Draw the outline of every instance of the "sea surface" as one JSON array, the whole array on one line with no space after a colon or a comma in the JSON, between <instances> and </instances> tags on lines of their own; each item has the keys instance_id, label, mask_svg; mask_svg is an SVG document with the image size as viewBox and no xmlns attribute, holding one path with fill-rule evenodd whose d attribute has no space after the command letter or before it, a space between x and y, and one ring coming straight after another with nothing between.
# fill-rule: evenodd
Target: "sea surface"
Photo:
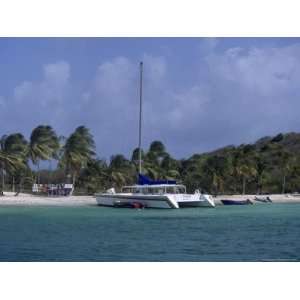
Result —
<instances>
[{"instance_id":1,"label":"sea surface","mask_svg":"<svg viewBox=\"0 0 300 300\"><path fill-rule=\"evenodd\" d=\"M245 206L219 206L215 209L205 208L194 208L171 210L147 209L141 210L99 207L95 206L85 207L24 207L0 206L0 261L156 261L287 261L300 261L300 204L260 204Z\"/></svg>"}]
</instances>

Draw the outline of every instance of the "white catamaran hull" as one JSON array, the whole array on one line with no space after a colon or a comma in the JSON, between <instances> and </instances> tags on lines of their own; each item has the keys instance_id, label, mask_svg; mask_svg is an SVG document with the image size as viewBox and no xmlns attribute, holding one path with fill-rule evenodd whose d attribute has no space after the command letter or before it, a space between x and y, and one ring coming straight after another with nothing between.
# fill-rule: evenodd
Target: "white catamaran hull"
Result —
<instances>
[{"instance_id":1,"label":"white catamaran hull","mask_svg":"<svg viewBox=\"0 0 300 300\"><path fill-rule=\"evenodd\" d=\"M181 194L149 195L125 194L96 194L96 200L98 205L103 206L116 206L116 204L124 203L134 203L136 202L142 204L146 208L169 208L192 207L214 207L215 205L213 200L210 195L198 194L190 194L192 195L185 194Z\"/></svg>"}]
</instances>

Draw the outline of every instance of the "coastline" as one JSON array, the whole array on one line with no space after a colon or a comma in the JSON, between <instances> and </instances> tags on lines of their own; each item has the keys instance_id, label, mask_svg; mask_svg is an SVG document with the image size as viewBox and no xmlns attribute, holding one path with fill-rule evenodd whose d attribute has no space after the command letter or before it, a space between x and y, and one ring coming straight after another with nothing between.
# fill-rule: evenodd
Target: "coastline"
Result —
<instances>
[{"instance_id":1,"label":"coastline","mask_svg":"<svg viewBox=\"0 0 300 300\"><path fill-rule=\"evenodd\" d=\"M266 197L270 197L272 203L300 203L300 195L295 196L291 194L277 194L259 195L248 194L244 195L219 195L215 197L213 197L214 200L216 205L223 205L221 201L222 199L235 200L246 200L248 199L254 203L252 204L264 204L263 202L255 201L255 197L261 198Z\"/></svg>"},{"instance_id":2,"label":"coastline","mask_svg":"<svg viewBox=\"0 0 300 300\"><path fill-rule=\"evenodd\" d=\"M0 206L58 206L86 206L97 205L96 200L94 196L69 196L65 197L65 196L52 197L46 196L36 195L21 193L17 196L12 193L5 193L5 195L0 197Z\"/></svg>"},{"instance_id":3,"label":"coastline","mask_svg":"<svg viewBox=\"0 0 300 300\"><path fill-rule=\"evenodd\" d=\"M14 193L6 192L5 195L0 197L0 206L65 206L97 206L95 196L84 196L50 197L46 196L36 195L21 193L17 196L14 196ZM255 196L262 197L266 196L270 197L273 203L300 203L300 195L295 196L290 194L271 194L269 195L219 195L213 198L216 205L223 205L221 201L222 199L235 200L249 200L253 201L253 204L264 204L254 200Z\"/></svg>"}]
</instances>

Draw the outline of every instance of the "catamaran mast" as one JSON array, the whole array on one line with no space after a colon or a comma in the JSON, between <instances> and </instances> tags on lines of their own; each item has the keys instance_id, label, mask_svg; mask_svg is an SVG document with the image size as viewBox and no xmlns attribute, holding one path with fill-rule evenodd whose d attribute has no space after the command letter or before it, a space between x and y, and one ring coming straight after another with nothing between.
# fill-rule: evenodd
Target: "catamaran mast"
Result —
<instances>
[{"instance_id":1,"label":"catamaran mast","mask_svg":"<svg viewBox=\"0 0 300 300\"><path fill-rule=\"evenodd\" d=\"M143 62L140 62L140 103L139 120L139 172L141 175L142 171L142 153L141 142L142 120L142 88L143 70Z\"/></svg>"}]
</instances>

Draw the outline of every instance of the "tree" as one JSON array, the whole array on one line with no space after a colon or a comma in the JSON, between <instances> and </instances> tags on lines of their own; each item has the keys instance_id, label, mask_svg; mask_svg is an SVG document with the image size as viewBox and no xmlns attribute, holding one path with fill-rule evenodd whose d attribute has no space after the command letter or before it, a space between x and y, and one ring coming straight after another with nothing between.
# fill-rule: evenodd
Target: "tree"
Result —
<instances>
[{"instance_id":1,"label":"tree","mask_svg":"<svg viewBox=\"0 0 300 300\"><path fill-rule=\"evenodd\" d=\"M251 178L255 177L257 173L255 166L254 156L255 152L255 147L251 145L241 145L240 147L236 148L233 156L234 176L241 179L242 183L242 193L245 194L246 192L246 187L247 181Z\"/></svg>"},{"instance_id":2,"label":"tree","mask_svg":"<svg viewBox=\"0 0 300 300\"><path fill-rule=\"evenodd\" d=\"M111 157L110 166L108 167L115 169L123 169L129 167L130 167L130 161L129 161L121 154L116 154L118 155L114 155Z\"/></svg>"},{"instance_id":3,"label":"tree","mask_svg":"<svg viewBox=\"0 0 300 300\"><path fill-rule=\"evenodd\" d=\"M163 170L161 165L163 160L168 154L166 151L165 147L162 142L158 141L153 141L150 145L149 151L147 153L144 157L143 164L142 168L146 175L147 175L153 179L157 179L165 176L165 172Z\"/></svg>"},{"instance_id":4,"label":"tree","mask_svg":"<svg viewBox=\"0 0 300 300\"><path fill-rule=\"evenodd\" d=\"M80 172L83 168L87 166L87 163L93 159L95 155L95 143L93 137L88 128L84 126L79 126L66 140L65 144L62 149L61 159L59 165L64 168L67 176L71 175L73 184L75 185L76 178L78 177Z\"/></svg>"},{"instance_id":5,"label":"tree","mask_svg":"<svg viewBox=\"0 0 300 300\"><path fill-rule=\"evenodd\" d=\"M153 141L150 145L149 152L155 153L157 155L162 155L164 154L166 150L165 151L165 147L161 141Z\"/></svg>"},{"instance_id":6,"label":"tree","mask_svg":"<svg viewBox=\"0 0 300 300\"><path fill-rule=\"evenodd\" d=\"M6 172L11 173L9 174L14 174L15 171L19 170L19 171L26 168L26 147L27 143L25 139L22 134L16 133L18 134L4 135L0 140L0 154L1 176L2 177L1 192L2 196L5 186L5 181L4 177Z\"/></svg>"},{"instance_id":7,"label":"tree","mask_svg":"<svg viewBox=\"0 0 300 300\"><path fill-rule=\"evenodd\" d=\"M27 163L27 159L26 155L27 147L28 143L22 134L18 133L16 133L7 136L4 143L4 148L5 152L11 155L17 156L21 163L16 166L17 167L12 167L8 164L6 164L5 168L8 173L12 176L12 187L14 193L15 191L15 180L18 175L21 175L25 170L25 168L28 168ZM21 176L19 176L19 177L21 181Z\"/></svg>"},{"instance_id":8,"label":"tree","mask_svg":"<svg viewBox=\"0 0 300 300\"><path fill-rule=\"evenodd\" d=\"M89 160L86 166L82 171L78 179L77 184L77 185L85 190L90 194L93 194L98 191L107 189L110 185L109 181L107 177L108 171L108 167L105 161L97 158Z\"/></svg>"},{"instance_id":9,"label":"tree","mask_svg":"<svg viewBox=\"0 0 300 300\"><path fill-rule=\"evenodd\" d=\"M123 185L127 184L131 184L135 181L136 177L136 169L134 165L122 155L118 154L113 156L112 155L111 159L107 174L110 179L112 185L118 188L119 188Z\"/></svg>"},{"instance_id":10,"label":"tree","mask_svg":"<svg viewBox=\"0 0 300 300\"><path fill-rule=\"evenodd\" d=\"M254 155L254 167L256 171L256 192L257 194L261 194L262 193L263 185L263 180L264 174L266 170L268 165L265 157L264 153L260 152L256 152Z\"/></svg>"},{"instance_id":11,"label":"tree","mask_svg":"<svg viewBox=\"0 0 300 300\"><path fill-rule=\"evenodd\" d=\"M281 146L279 150L278 148L277 156L278 154L278 161L279 167L281 171L282 175L282 188L281 193L284 194L286 189L286 179L292 169L292 159L293 161L291 154L286 150L284 150Z\"/></svg>"},{"instance_id":12,"label":"tree","mask_svg":"<svg viewBox=\"0 0 300 300\"><path fill-rule=\"evenodd\" d=\"M281 133L277 135L271 140L271 143L276 143L280 142L284 139L284 135Z\"/></svg>"},{"instance_id":13,"label":"tree","mask_svg":"<svg viewBox=\"0 0 300 300\"><path fill-rule=\"evenodd\" d=\"M34 165L37 165L39 172L39 164L41 160L49 160L57 157L60 146L58 137L52 127L47 125L40 125L33 130L31 134L30 139L28 150L28 155ZM39 184L39 175L37 181Z\"/></svg>"},{"instance_id":14,"label":"tree","mask_svg":"<svg viewBox=\"0 0 300 300\"><path fill-rule=\"evenodd\" d=\"M179 179L180 176L179 169L180 166L178 161L171 157L171 155L167 154L166 153L161 163L161 166L163 178L168 179Z\"/></svg>"},{"instance_id":15,"label":"tree","mask_svg":"<svg viewBox=\"0 0 300 300\"><path fill-rule=\"evenodd\" d=\"M218 155L214 155L214 156L209 157L205 162L203 169L204 174L210 178L210 184L211 184L210 188L216 195L220 192L224 192L224 186L225 178L229 173L229 161L227 156Z\"/></svg>"},{"instance_id":16,"label":"tree","mask_svg":"<svg viewBox=\"0 0 300 300\"><path fill-rule=\"evenodd\" d=\"M211 190L211 179L207 172L207 161L209 157L207 154L198 155L200 154L196 154L189 158L190 159L182 160L179 163L180 166L179 171L181 178L183 182L186 186L188 192L194 192L196 188L207 191Z\"/></svg>"},{"instance_id":17,"label":"tree","mask_svg":"<svg viewBox=\"0 0 300 300\"><path fill-rule=\"evenodd\" d=\"M139 148L135 148L132 153L131 160L131 161L135 166L137 171L138 171L139 163ZM141 158L143 162L145 158L145 156L144 152L141 148Z\"/></svg>"}]
</instances>

